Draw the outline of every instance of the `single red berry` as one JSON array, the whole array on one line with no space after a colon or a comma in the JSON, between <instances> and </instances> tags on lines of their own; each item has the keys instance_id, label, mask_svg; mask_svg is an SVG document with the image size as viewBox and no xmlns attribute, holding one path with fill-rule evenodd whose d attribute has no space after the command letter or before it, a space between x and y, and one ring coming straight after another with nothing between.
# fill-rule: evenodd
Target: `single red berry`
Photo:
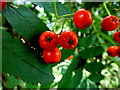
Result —
<instances>
[{"instance_id":1,"label":"single red berry","mask_svg":"<svg viewBox=\"0 0 120 90\"><path fill-rule=\"evenodd\" d=\"M53 64L54 63L58 63L60 61L61 57L61 51L57 48L54 49L49 51L45 50L43 52L43 57L45 62L48 63Z\"/></svg>"},{"instance_id":2,"label":"single red berry","mask_svg":"<svg viewBox=\"0 0 120 90\"><path fill-rule=\"evenodd\" d=\"M93 21L92 17L92 13L90 11L83 9L79 9L81 10L76 11L73 18L75 26L80 29L84 29L90 27L88 26L92 25L92 21Z\"/></svg>"},{"instance_id":3,"label":"single red berry","mask_svg":"<svg viewBox=\"0 0 120 90\"><path fill-rule=\"evenodd\" d=\"M0 0L0 11L4 9L6 5L6 0Z\"/></svg>"},{"instance_id":4,"label":"single red berry","mask_svg":"<svg viewBox=\"0 0 120 90\"><path fill-rule=\"evenodd\" d=\"M59 37L59 43L63 48L67 49L71 49L75 47L76 45L77 47L78 42L78 38L75 32L68 30L63 32L62 32Z\"/></svg>"},{"instance_id":5,"label":"single red berry","mask_svg":"<svg viewBox=\"0 0 120 90\"><path fill-rule=\"evenodd\" d=\"M110 46L109 48L108 46L107 52L109 56L114 57L118 56L118 46Z\"/></svg>"},{"instance_id":6,"label":"single red berry","mask_svg":"<svg viewBox=\"0 0 120 90\"><path fill-rule=\"evenodd\" d=\"M56 35L57 34L51 31L47 31L43 33L42 34L39 39L39 43L42 48L46 50L51 50L57 47L58 43L58 36Z\"/></svg>"},{"instance_id":7,"label":"single red berry","mask_svg":"<svg viewBox=\"0 0 120 90\"><path fill-rule=\"evenodd\" d=\"M113 36L114 40L118 43L120 43L120 31L116 31Z\"/></svg>"},{"instance_id":8,"label":"single red berry","mask_svg":"<svg viewBox=\"0 0 120 90\"><path fill-rule=\"evenodd\" d=\"M106 31L112 31L116 29L116 27L117 29L119 24L119 20L116 16L110 15L108 16L107 16L102 20L102 24L101 24L103 29Z\"/></svg>"}]
</instances>

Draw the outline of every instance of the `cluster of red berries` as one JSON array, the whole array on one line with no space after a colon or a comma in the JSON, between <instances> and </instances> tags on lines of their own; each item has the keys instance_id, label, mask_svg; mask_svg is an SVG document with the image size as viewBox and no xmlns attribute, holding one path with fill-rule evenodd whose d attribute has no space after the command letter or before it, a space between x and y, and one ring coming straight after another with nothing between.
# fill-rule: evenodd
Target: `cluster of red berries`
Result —
<instances>
[{"instance_id":1,"label":"cluster of red berries","mask_svg":"<svg viewBox=\"0 0 120 90\"><path fill-rule=\"evenodd\" d=\"M44 32L40 37L39 40L40 46L44 49L43 54L44 61L47 63L55 63L59 62L61 57L61 53L59 49L55 47L59 46L57 45L60 44L60 46L66 49L71 49L75 47L76 45L77 47L78 42L78 38L75 32L68 30L69 31L65 31L61 33L59 37L53 32L49 31ZM82 29L88 28L91 24L92 26L92 21L93 21L91 12L87 10L83 9L81 9L76 12L75 13L73 19L74 17L74 23L77 28Z\"/></svg>"},{"instance_id":2,"label":"cluster of red berries","mask_svg":"<svg viewBox=\"0 0 120 90\"><path fill-rule=\"evenodd\" d=\"M116 16L110 15L111 16L107 16L103 19L102 24L102 28L106 31L112 31L118 28L120 24L119 20ZM120 46L110 46L109 48L108 46L107 52L109 56L113 57L120 56ZM120 43L120 30L119 30L115 32L114 31L113 38L117 43Z\"/></svg>"},{"instance_id":3,"label":"cluster of red berries","mask_svg":"<svg viewBox=\"0 0 120 90\"><path fill-rule=\"evenodd\" d=\"M61 56L61 52L57 47L59 43L63 48L67 49L71 49L75 47L78 43L78 38L76 34L72 31L68 30L69 31L65 31L61 33L59 37L53 32L51 31L47 31L42 34L39 39L40 46L44 49L43 56L45 62L48 63L56 63L60 61ZM82 8L82 9L79 10L75 12L73 19L75 26L80 29L85 29L89 27L91 25L92 25L93 20L92 15L93 14L89 11ZM106 31L112 31L119 27L119 20L116 16L110 15L111 16L106 16L103 20L101 26L102 24L102 28ZM109 56L113 57L118 56L119 56L120 50L118 46L112 46L110 47L109 47L107 51ZM118 31L114 33L114 40L118 43L120 43L120 31ZM4 9L6 5L6 0L1 0L0 2L0 6L3 6L1 7L0 7L0 11ZM115 53L116 52L118 53Z\"/></svg>"},{"instance_id":4,"label":"cluster of red berries","mask_svg":"<svg viewBox=\"0 0 120 90\"><path fill-rule=\"evenodd\" d=\"M57 34L51 31L47 31L41 34L39 38L39 42L40 46L44 49L43 54L44 61L47 63L52 63L50 64L57 63L60 61L61 57L61 52L57 47L59 43L60 45L60 46L66 49L72 49L77 46L78 42L78 38L75 32L68 30L63 32L62 32L58 38L58 35Z\"/></svg>"}]
</instances>

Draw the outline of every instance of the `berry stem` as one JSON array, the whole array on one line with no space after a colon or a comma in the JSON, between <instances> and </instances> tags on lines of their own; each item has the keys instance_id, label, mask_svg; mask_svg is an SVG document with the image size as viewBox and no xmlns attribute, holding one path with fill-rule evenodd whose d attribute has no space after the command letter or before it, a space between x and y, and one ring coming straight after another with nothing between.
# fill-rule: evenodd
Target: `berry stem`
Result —
<instances>
[{"instance_id":1,"label":"berry stem","mask_svg":"<svg viewBox=\"0 0 120 90\"><path fill-rule=\"evenodd\" d=\"M66 17L71 16L75 15L73 14L75 13L70 14L66 14L66 15L59 16L57 10L56 0L54 0L54 10L55 16L57 19Z\"/></svg>"},{"instance_id":2,"label":"berry stem","mask_svg":"<svg viewBox=\"0 0 120 90\"><path fill-rule=\"evenodd\" d=\"M61 18L68 17L69 16L73 16L74 14L73 12L72 14L68 14L60 16L58 17Z\"/></svg>"},{"instance_id":3,"label":"berry stem","mask_svg":"<svg viewBox=\"0 0 120 90\"><path fill-rule=\"evenodd\" d=\"M104 7L108 14L108 15L112 15L111 14L109 10L106 5L106 2L103 2Z\"/></svg>"},{"instance_id":4,"label":"berry stem","mask_svg":"<svg viewBox=\"0 0 120 90\"><path fill-rule=\"evenodd\" d=\"M93 27L93 28L96 33L98 40L100 44L102 43L100 37L94 24L95 23L94 21L92 25Z\"/></svg>"},{"instance_id":5,"label":"berry stem","mask_svg":"<svg viewBox=\"0 0 120 90\"><path fill-rule=\"evenodd\" d=\"M54 10L56 18L59 18L57 10L56 0L54 0Z\"/></svg>"}]
</instances>

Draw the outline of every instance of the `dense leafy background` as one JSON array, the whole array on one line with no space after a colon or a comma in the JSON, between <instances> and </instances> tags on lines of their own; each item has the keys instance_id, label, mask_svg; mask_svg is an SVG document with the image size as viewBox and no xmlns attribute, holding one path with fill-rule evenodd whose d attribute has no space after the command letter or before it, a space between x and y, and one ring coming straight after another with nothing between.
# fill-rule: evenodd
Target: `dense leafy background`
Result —
<instances>
[{"instance_id":1,"label":"dense leafy background","mask_svg":"<svg viewBox=\"0 0 120 90\"><path fill-rule=\"evenodd\" d=\"M112 58L107 55L106 50L108 46L114 45L118 45L113 39L113 32L107 32L103 30L102 31L101 22L104 17L108 15L106 11L102 2L98 3L94 2L84 2L80 3L76 2L67 2L63 3L57 2L56 5L56 9L59 17L68 14L72 14L76 11L81 8L85 8L91 11L93 15L93 25L86 29L82 30L76 28L73 22L73 16L58 18L56 18L54 7L55 3L53 2L36 2L28 3L24 2L20 4L15 2L13 3L8 3L4 10L1 12L0 17L2 17L2 39L0 35L0 39L2 40L2 47L0 44L0 48L2 48L2 56L3 86L5 88L13 88L17 85L17 88L70 88L116 88L120 87L119 82L118 83L120 77L118 73L118 69L120 66L120 58L118 57ZM41 56L43 50L39 47L38 40L41 33L49 30L53 31L58 34L62 31L68 30L72 30L78 34L79 39L79 43L76 50L76 48L69 50L65 49L61 49L62 55L61 62L56 64L45 64ZM120 11L119 13L120 7L119 8L120 2L108 2L107 5L110 12L115 16L120 17ZM31 43L31 46L28 46L21 41L21 37L25 37L26 41ZM73 54L75 57L70 60L66 59Z\"/></svg>"}]
</instances>

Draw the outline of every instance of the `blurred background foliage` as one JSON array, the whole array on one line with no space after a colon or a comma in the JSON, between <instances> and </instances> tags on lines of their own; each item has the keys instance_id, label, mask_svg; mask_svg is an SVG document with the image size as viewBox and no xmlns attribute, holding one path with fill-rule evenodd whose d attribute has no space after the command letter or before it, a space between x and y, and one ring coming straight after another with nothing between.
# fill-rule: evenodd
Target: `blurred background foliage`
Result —
<instances>
[{"instance_id":1,"label":"blurred background foliage","mask_svg":"<svg viewBox=\"0 0 120 90\"><path fill-rule=\"evenodd\" d=\"M62 31L68 30L72 30L79 34L79 41L78 48L79 56L82 62L78 62L81 63L77 66L80 67L84 67L82 71L81 72L83 73L80 82L76 81L80 79L80 73L78 73L77 79L73 80L79 83L77 87L75 88L120 88L120 84L119 82L120 76L119 72L120 62L120 58L118 57L112 58L108 56L105 50L110 46L113 45L118 45L113 39L113 34L116 30L115 31L107 32L101 29L101 22L104 17L108 15L103 5L103 2L80 2L82 3L76 2L65 2L61 4L57 3L57 5L64 5L64 7L62 6L58 6L58 8L62 10L58 12L59 16L66 14L66 10L68 11L67 14L73 13L81 8L84 8L91 11L93 15L94 21L93 20L94 25L93 25L88 28L83 30L79 29L76 28L73 22L73 17L71 16L58 19L56 19L54 12L54 7L52 8L47 8L50 6L45 5L47 2L46 3L40 2L36 4L29 1L21 2L14 1L16 2L14 2L9 2L8 4L14 7L19 7L23 5L24 5L36 14L46 25L50 30L55 32L58 34ZM59 83L64 75L65 75L71 63L74 59L75 58L68 60L66 56L65 58L66 55L69 51L62 50L64 51L61 51L66 53L63 53L64 61L59 63L60 64L51 65L52 68L52 72L55 78L54 81L50 82L46 84L42 85L39 83L34 84L23 81L20 77L15 77L11 75L4 73L3 74L3 85L4 87L15 88L56 88L61 87ZM114 15L120 18L120 1L116 2L107 2L107 6L112 15ZM7 30L13 29L4 16L2 18L2 29ZM77 72L73 71L75 72L72 72L72 77L74 77L75 76ZM49 1L48 5L52 5ZM71 50L71 55L73 55L73 53ZM2 88L2 84L0 87ZM40 4L39 5L39 6L36 5ZM66 79L67 81L67 76Z\"/></svg>"}]
</instances>

